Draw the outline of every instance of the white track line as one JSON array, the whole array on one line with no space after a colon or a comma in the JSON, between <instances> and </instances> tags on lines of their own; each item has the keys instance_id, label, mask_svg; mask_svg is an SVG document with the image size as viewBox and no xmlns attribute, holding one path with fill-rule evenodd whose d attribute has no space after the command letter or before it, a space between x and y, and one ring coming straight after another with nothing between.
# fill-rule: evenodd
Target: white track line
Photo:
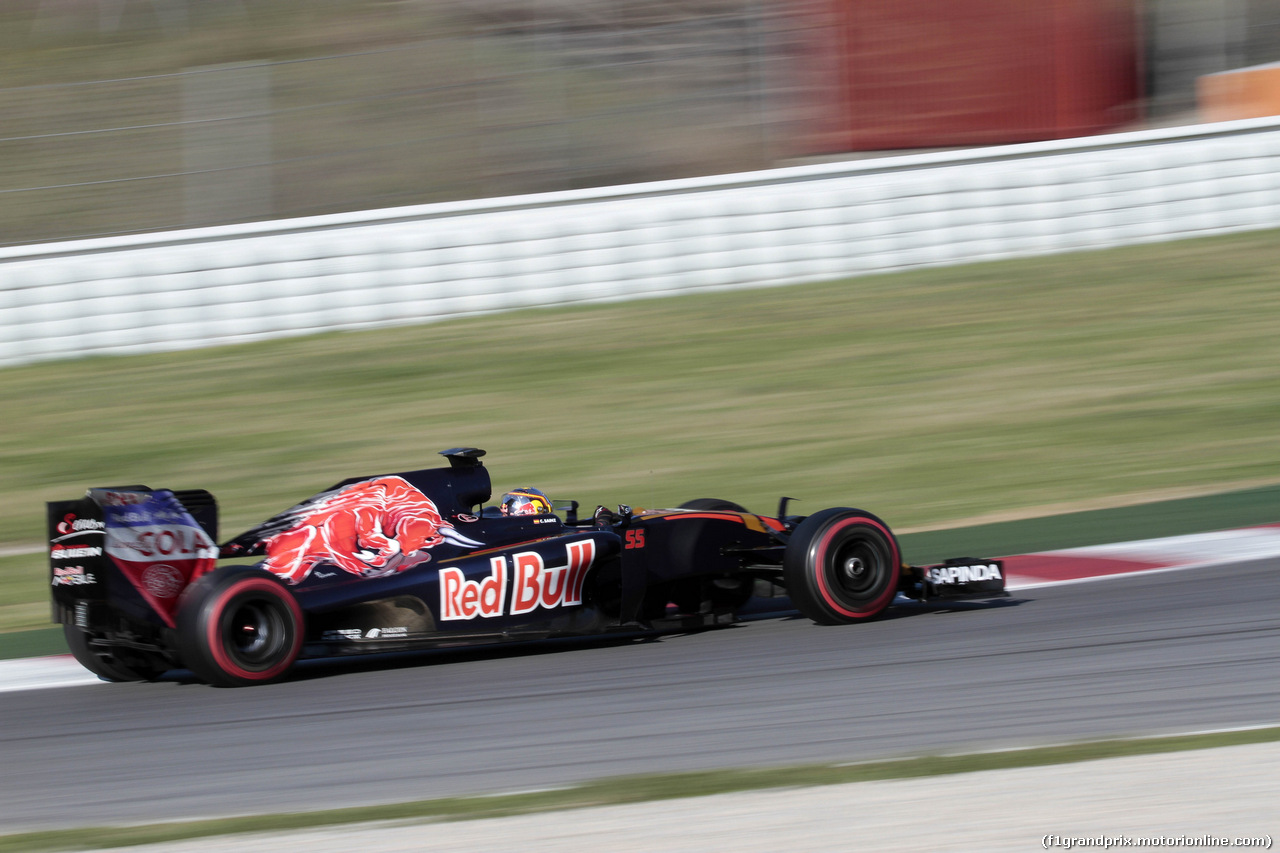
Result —
<instances>
[{"instance_id":1,"label":"white track line","mask_svg":"<svg viewBox=\"0 0 1280 853\"><path fill-rule=\"evenodd\" d=\"M1280 525L1262 526L1041 552L1010 557L1011 565L1006 568L1007 588L1012 591L1068 584L1090 583L1122 577L1226 566L1266 559L1280 560ZM1054 578L1055 569L1035 565L1035 560L1042 557L1060 563L1074 563L1072 570L1081 572L1077 577ZM1089 569L1090 561L1110 566ZM1131 562L1131 568L1115 568Z\"/></svg>"},{"instance_id":2,"label":"white track line","mask_svg":"<svg viewBox=\"0 0 1280 853\"><path fill-rule=\"evenodd\" d=\"M1170 563L1179 566L1231 562L1280 557L1280 527L1255 527L1077 548L1042 553L1055 556L1073 556Z\"/></svg>"},{"instance_id":3,"label":"white track line","mask_svg":"<svg viewBox=\"0 0 1280 853\"><path fill-rule=\"evenodd\" d=\"M5 692L102 683L97 677L86 670L70 655L8 660L0 660L0 692Z\"/></svg>"}]
</instances>

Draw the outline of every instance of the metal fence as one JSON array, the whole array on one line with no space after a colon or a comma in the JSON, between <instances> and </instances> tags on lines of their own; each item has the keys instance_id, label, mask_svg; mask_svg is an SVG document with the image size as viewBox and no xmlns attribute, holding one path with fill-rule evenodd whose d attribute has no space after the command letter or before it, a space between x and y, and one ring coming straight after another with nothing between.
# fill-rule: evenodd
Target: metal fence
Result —
<instances>
[{"instance_id":1,"label":"metal fence","mask_svg":"<svg viewBox=\"0 0 1280 853\"><path fill-rule=\"evenodd\" d=\"M243 62L66 83L0 87L0 245L567 189L762 168L789 154L787 128L804 108L790 71L800 43L781 7L758 0L703 0L699 2L556 3L543 0L487 0L481 3L439 3L439 27L420 38L386 33L370 49L268 62Z\"/></svg>"}]
</instances>

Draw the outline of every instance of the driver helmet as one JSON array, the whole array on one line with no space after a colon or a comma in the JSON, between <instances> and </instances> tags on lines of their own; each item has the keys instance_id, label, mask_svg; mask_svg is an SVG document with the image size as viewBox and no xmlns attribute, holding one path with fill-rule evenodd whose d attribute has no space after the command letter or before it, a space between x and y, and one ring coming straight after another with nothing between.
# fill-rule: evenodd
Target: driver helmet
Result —
<instances>
[{"instance_id":1,"label":"driver helmet","mask_svg":"<svg viewBox=\"0 0 1280 853\"><path fill-rule=\"evenodd\" d=\"M549 497L539 489L533 488L520 488L504 493L501 504L501 511L504 516L513 516L551 514L553 510L552 503Z\"/></svg>"}]
</instances>

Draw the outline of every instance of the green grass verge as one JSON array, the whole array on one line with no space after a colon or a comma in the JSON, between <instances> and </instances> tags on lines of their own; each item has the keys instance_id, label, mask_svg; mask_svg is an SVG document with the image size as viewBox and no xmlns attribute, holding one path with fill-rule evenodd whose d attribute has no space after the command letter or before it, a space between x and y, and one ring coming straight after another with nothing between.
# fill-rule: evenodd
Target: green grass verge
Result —
<instances>
[{"instance_id":1,"label":"green grass verge","mask_svg":"<svg viewBox=\"0 0 1280 853\"><path fill-rule=\"evenodd\" d=\"M60 625L12 631L0 635L0 660L14 659L65 654L70 654ZM49 617L47 612L42 622L49 624Z\"/></svg>"},{"instance_id":2,"label":"green grass verge","mask_svg":"<svg viewBox=\"0 0 1280 853\"><path fill-rule=\"evenodd\" d=\"M1259 729L1180 736L1103 741L985 753L920 757L842 765L830 764L706 771L605 779L561 789L494 796L449 798L316 812L250 816L214 820L50 831L0 836L0 852L75 850L163 843L213 835L304 830L344 824L397 820L454 821L722 794L744 791L922 777L1070 763L1103 759L1280 741L1280 728Z\"/></svg>"},{"instance_id":3,"label":"green grass verge","mask_svg":"<svg viewBox=\"0 0 1280 853\"><path fill-rule=\"evenodd\" d=\"M50 597L48 560L44 553L0 557L0 632L35 629L48 626L50 618ZM5 654L7 640L0 640L0 658L11 656Z\"/></svg>"}]
</instances>

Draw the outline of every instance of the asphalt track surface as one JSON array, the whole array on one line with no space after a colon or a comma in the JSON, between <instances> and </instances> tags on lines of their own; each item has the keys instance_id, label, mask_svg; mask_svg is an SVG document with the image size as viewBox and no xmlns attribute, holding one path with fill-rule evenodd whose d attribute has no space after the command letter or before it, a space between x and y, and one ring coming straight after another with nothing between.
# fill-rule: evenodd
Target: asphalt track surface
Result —
<instances>
[{"instance_id":1,"label":"asphalt track surface","mask_svg":"<svg viewBox=\"0 0 1280 853\"><path fill-rule=\"evenodd\" d=\"M226 691L176 680L150 684L101 684L0 694L3 766L0 829L8 831L327 808L463 794L546 788L605 776L777 763L824 762L1277 723L1280 695L1280 560L1267 560L1022 590L998 604L907 605L866 626L818 627L796 616L650 641L563 643L305 666L289 683Z\"/></svg>"}]
</instances>

